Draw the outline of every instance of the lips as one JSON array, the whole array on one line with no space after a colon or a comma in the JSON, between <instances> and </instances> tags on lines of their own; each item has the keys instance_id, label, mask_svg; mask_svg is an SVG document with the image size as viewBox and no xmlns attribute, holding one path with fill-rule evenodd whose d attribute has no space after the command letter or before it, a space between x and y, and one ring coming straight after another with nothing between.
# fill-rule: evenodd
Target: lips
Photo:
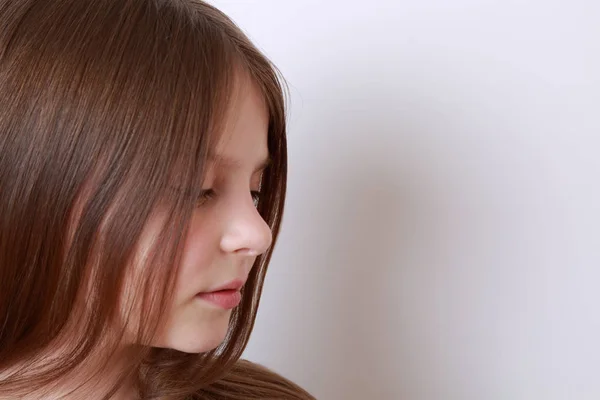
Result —
<instances>
[{"instance_id":1,"label":"lips","mask_svg":"<svg viewBox=\"0 0 600 400\"><path fill-rule=\"evenodd\" d=\"M232 290L239 291L243 286L245 282L245 281L240 279L236 279L234 280L229 282L225 284L212 289L207 291L208 292L215 292L227 290Z\"/></svg>"},{"instance_id":2,"label":"lips","mask_svg":"<svg viewBox=\"0 0 600 400\"><path fill-rule=\"evenodd\" d=\"M240 290L243 286L245 282L239 279L237 279L217 287L209 291L203 292L196 295L196 298L200 299L220 308L227 309L232 309L239 305L241 301L241 294Z\"/></svg>"}]
</instances>

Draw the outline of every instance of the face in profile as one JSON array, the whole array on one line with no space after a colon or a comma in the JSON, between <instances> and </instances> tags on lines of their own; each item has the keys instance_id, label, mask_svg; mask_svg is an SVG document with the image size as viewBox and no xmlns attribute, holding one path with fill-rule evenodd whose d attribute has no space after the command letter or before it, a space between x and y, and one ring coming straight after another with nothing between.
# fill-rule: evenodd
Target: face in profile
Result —
<instances>
[{"instance_id":1,"label":"face in profile","mask_svg":"<svg viewBox=\"0 0 600 400\"><path fill-rule=\"evenodd\" d=\"M208 161L207 175L202 187L203 191L191 220L174 289L173 301L155 342L151 346L169 348L191 353L197 353L214 349L223 341L227 331L232 310L241 300L239 289L243 286L257 257L271 247L272 235L269 227L258 212L256 202L260 187L262 173L269 159L267 143L268 111L260 91L253 85L248 83L242 86L226 124L226 130L221 141ZM158 217L149 221L142 234L141 245L152 242L160 222Z\"/></svg>"},{"instance_id":2,"label":"face in profile","mask_svg":"<svg viewBox=\"0 0 600 400\"><path fill-rule=\"evenodd\" d=\"M285 197L287 166L284 86L279 72L228 16L203 1L122 1L105 8L92 1L50 1L4 2L0 8L0 42L3 107L0 119L2 209L0 251L0 391L14 398L65 398L104 397L119 398L200 397L218 375L226 372L229 378L245 377L249 372L274 382L267 373L238 360L251 332L274 237L279 232ZM215 382L226 393L236 394L238 382ZM257 393L264 393L259 381L251 383Z\"/></svg>"}]
</instances>

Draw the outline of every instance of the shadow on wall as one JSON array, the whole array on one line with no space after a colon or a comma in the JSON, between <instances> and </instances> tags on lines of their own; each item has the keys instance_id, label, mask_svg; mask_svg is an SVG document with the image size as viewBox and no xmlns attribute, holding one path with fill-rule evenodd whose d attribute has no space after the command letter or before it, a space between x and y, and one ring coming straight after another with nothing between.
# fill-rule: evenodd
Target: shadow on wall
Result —
<instances>
[{"instance_id":1,"label":"shadow on wall","mask_svg":"<svg viewBox=\"0 0 600 400\"><path fill-rule=\"evenodd\" d=\"M393 86L376 74L361 74L362 80L341 74L324 77L318 91L299 105L302 114L311 116L310 120L300 120L296 130L311 135L301 140L292 135L290 146L292 150L290 199L285 229L292 232L284 261L291 271L298 271L311 287L309 295L303 294L298 309L309 319L302 338L314 354L310 359L299 349L297 357L315 369L304 375L319 398L356 400L371 399L404 399L415 400L440 398L455 378L456 359L447 356L449 340L443 335L451 321L445 303L464 287L461 283L448 285L446 281L456 275L447 261L458 246L468 246L455 231L461 221L446 193L463 193L453 187L463 168L461 160L469 158L460 152L469 138L462 136L461 123L456 114L432 104L427 93L414 88Z\"/></svg>"},{"instance_id":2,"label":"shadow on wall","mask_svg":"<svg viewBox=\"0 0 600 400\"><path fill-rule=\"evenodd\" d=\"M417 264L412 257L427 250L417 247L425 243L419 230L426 216L422 210L429 194L423 192L423 185L427 178L419 177L416 170L401 170L396 160L368 153L369 149L363 149L361 153L337 164L341 171L327 170L336 176L321 176L320 187L329 186L333 192L326 203L336 207L318 212L320 248L315 262L328 271L321 284L320 335L319 340L321 357L325 360L321 371L326 380L322 384L325 391L323 398L341 398L351 400L376 399L417 398L428 378L422 374L426 368L419 356L420 351L414 348L424 342L418 331L418 311L422 305L414 304L416 299L427 297L425 287L412 285L420 280Z\"/></svg>"}]
</instances>

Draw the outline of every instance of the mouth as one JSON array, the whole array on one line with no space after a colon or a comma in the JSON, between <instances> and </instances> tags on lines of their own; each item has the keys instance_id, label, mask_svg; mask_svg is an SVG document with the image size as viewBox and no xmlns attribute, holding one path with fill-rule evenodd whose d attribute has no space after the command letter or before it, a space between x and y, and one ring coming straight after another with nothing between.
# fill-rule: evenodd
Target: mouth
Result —
<instances>
[{"instance_id":1,"label":"mouth","mask_svg":"<svg viewBox=\"0 0 600 400\"><path fill-rule=\"evenodd\" d=\"M242 297L240 291L245 282L239 278L224 285L215 288L209 291L198 293L195 297L223 309L232 309L236 307L240 304Z\"/></svg>"},{"instance_id":2,"label":"mouth","mask_svg":"<svg viewBox=\"0 0 600 400\"><path fill-rule=\"evenodd\" d=\"M220 308L227 309L232 309L236 307L240 304L241 300L241 292L238 290L234 290L231 289L227 290L223 290L211 292L204 292L200 293L195 297L212 304Z\"/></svg>"}]
</instances>

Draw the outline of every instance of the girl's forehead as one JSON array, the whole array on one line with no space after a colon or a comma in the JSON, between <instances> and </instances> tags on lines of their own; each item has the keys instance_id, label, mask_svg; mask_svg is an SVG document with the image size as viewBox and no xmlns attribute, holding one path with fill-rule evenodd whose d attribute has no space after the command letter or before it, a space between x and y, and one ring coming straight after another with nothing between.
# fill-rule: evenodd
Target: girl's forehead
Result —
<instances>
[{"instance_id":1,"label":"girl's forehead","mask_svg":"<svg viewBox=\"0 0 600 400\"><path fill-rule=\"evenodd\" d=\"M223 131L215 147L209 154L208 162L230 169L248 168L257 169L262 167L269 161L268 138L269 113L264 97L255 84L245 84L237 91L232 105L223 126Z\"/></svg>"}]
</instances>

